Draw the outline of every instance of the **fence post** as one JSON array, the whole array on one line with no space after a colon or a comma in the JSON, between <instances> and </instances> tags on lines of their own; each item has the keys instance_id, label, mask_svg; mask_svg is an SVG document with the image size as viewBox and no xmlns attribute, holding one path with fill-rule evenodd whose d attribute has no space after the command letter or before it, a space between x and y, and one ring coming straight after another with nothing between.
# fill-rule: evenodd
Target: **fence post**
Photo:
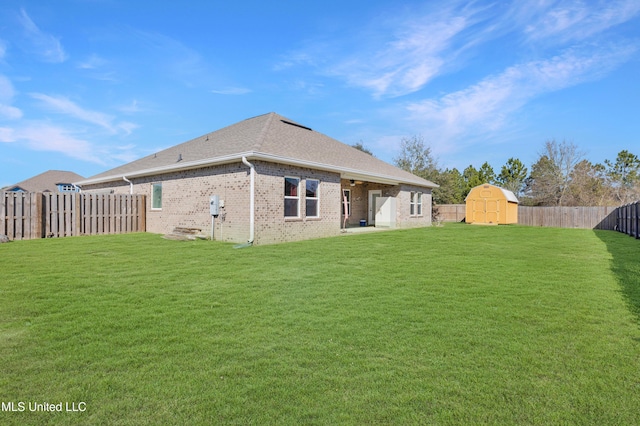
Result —
<instances>
[{"instance_id":1,"label":"fence post","mask_svg":"<svg viewBox=\"0 0 640 426\"><path fill-rule=\"evenodd\" d=\"M138 207L139 223L138 232L142 232L146 231L146 196L140 195L138 195Z\"/></svg>"},{"instance_id":2,"label":"fence post","mask_svg":"<svg viewBox=\"0 0 640 426\"><path fill-rule=\"evenodd\" d=\"M8 193L3 191L1 192L0 193L1 197L0 202L0 235L7 235L6 226L7 215L6 206L8 194Z\"/></svg>"},{"instance_id":3,"label":"fence post","mask_svg":"<svg viewBox=\"0 0 640 426\"><path fill-rule=\"evenodd\" d=\"M30 218L30 234L29 238L43 238L44 230L43 231L42 221L43 215L42 208L43 204L42 199L42 193L30 193L30 213L29 211Z\"/></svg>"},{"instance_id":4,"label":"fence post","mask_svg":"<svg viewBox=\"0 0 640 426\"><path fill-rule=\"evenodd\" d=\"M636 236L635 234L636 239L640 238L640 201L636 201L636 203L634 205L636 212Z\"/></svg>"}]
</instances>

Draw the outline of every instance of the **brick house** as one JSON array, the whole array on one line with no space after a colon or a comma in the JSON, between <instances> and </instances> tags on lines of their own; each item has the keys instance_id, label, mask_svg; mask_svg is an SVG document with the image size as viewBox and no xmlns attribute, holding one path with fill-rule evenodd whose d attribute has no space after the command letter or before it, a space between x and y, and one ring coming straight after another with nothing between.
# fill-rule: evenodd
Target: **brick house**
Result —
<instances>
[{"instance_id":1,"label":"brick house","mask_svg":"<svg viewBox=\"0 0 640 426\"><path fill-rule=\"evenodd\" d=\"M147 232L167 234L177 227L198 228L204 236L213 233L215 240L266 244L338 235L343 227L378 226L405 228L431 225L431 192L437 185L391 165L275 113L254 117L99 174L76 183L86 192L138 193L147 194ZM214 222L210 213L210 198L213 194L219 197L221 208Z\"/></svg>"}]
</instances>

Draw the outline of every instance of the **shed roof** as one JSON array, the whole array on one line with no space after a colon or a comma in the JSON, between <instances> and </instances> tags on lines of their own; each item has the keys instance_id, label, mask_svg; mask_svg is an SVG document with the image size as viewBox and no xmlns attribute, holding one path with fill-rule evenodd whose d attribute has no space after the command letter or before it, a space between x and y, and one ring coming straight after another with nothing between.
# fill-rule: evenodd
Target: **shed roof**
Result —
<instances>
[{"instance_id":1,"label":"shed roof","mask_svg":"<svg viewBox=\"0 0 640 426\"><path fill-rule=\"evenodd\" d=\"M42 192L46 191L57 192L57 184L70 184L84 178L82 176L70 171L50 170L8 187L14 190L18 189L27 192Z\"/></svg>"},{"instance_id":2,"label":"shed roof","mask_svg":"<svg viewBox=\"0 0 640 426\"><path fill-rule=\"evenodd\" d=\"M259 160L337 172L345 179L352 179L394 184L402 183L431 188L439 187L436 184L412 174L278 114L272 112L245 120L96 175L76 183L82 185L121 180L123 176L130 178L155 175L174 171L191 169L240 161L243 156L250 160Z\"/></svg>"},{"instance_id":3,"label":"shed roof","mask_svg":"<svg viewBox=\"0 0 640 426\"><path fill-rule=\"evenodd\" d=\"M495 185L487 184L483 184L475 187L470 190L469 194L470 194L477 188L479 188L487 185L496 188L500 190L508 202L519 203L518 199L512 191L499 187ZM468 194L464 201L470 196Z\"/></svg>"},{"instance_id":4,"label":"shed roof","mask_svg":"<svg viewBox=\"0 0 640 426\"><path fill-rule=\"evenodd\" d=\"M509 190L503 189L505 188L500 188L500 189L505 196L505 199L506 197L507 201L517 203L519 202L517 198L513 192Z\"/></svg>"}]
</instances>

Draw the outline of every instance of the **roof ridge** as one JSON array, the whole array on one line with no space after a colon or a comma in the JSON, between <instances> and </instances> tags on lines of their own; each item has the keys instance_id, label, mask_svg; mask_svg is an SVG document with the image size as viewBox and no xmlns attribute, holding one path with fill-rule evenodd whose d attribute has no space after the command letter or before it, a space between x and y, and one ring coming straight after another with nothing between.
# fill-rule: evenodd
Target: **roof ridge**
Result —
<instances>
[{"instance_id":1,"label":"roof ridge","mask_svg":"<svg viewBox=\"0 0 640 426\"><path fill-rule=\"evenodd\" d=\"M266 135L273 122L274 117L278 114L274 112L271 112L263 115L263 116L267 116L267 120L261 130L258 134L255 142L253 145L253 151L259 151L263 144L265 140ZM262 116L258 116L257 118Z\"/></svg>"}]
</instances>

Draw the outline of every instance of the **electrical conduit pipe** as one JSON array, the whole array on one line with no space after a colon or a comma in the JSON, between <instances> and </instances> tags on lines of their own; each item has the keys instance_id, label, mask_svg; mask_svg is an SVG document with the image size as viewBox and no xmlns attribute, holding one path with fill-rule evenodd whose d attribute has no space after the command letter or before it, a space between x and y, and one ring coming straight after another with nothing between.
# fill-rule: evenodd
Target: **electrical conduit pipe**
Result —
<instances>
[{"instance_id":1,"label":"electrical conduit pipe","mask_svg":"<svg viewBox=\"0 0 640 426\"><path fill-rule=\"evenodd\" d=\"M255 225L255 215L254 211L255 199L255 168L253 164L248 161L244 155L241 160L246 166L250 167L250 236L248 242L249 244L253 244L254 239Z\"/></svg>"}]
</instances>

